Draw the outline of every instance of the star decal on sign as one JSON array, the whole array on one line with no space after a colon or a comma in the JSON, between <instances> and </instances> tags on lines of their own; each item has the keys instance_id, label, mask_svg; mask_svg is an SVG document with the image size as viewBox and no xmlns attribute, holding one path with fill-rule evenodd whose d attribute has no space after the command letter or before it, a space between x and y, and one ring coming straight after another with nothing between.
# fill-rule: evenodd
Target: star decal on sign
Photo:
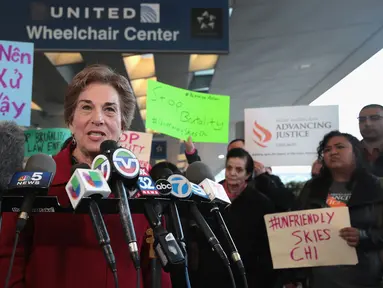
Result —
<instances>
[{"instance_id":1,"label":"star decal on sign","mask_svg":"<svg viewBox=\"0 0 383 288\"><path fill-rule=\"evenodd\" d=\"M208 11L204 11L201 16L197 17L197 20L200 25L200 29L203 30L209 29L209 28L213 30L215 26L215 22L216 16L215 16L211 14L210 15Z\"/></svg>"}]
</instances>

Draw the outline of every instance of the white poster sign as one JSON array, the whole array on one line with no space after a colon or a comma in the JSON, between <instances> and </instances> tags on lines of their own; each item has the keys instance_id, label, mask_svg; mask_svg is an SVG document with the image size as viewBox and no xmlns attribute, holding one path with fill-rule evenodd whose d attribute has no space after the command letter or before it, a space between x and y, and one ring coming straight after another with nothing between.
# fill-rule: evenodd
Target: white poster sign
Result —
<instances>
[{"instance_id":1,"label":"white poster sign","mask_svg":"<svg viewBox=\"0 0 383 288\"><path fill-rule=\"evenodd\" d=\"M317 156L316 150L324 135L330 131L339 129L339 117L338 106L287 106L279 107L245 109L245 138L246 148L256 161L262 162L265 166L290 166L311 165Z\"/></svg>"}]
</instances>

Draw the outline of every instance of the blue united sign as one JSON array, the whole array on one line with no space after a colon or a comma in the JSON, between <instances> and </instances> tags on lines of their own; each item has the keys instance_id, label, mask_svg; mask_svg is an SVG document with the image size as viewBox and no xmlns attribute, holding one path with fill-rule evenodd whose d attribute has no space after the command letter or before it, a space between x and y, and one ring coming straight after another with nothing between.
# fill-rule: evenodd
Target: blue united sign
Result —
<instances>
[{"instance_id":1,"label":"blue united sign","mask_svg":"<svg viewBox=\"0 0 383 288\"><path fill-rule=\"evenodd\" d=\"M0 18L7 28L0 29L0 39L5 40L28 42L34 42L35 50L50 51L85 51L89 50L131 52L182 52L197 53L201 52L210 53L227 53L229 49L228 29L229 13L228 0L146 0L130 0L126 1L116 0L107 1L103 0L84 1L52 0L21 0L17 1L0 1Z\"/></svg>"}]
</instances>

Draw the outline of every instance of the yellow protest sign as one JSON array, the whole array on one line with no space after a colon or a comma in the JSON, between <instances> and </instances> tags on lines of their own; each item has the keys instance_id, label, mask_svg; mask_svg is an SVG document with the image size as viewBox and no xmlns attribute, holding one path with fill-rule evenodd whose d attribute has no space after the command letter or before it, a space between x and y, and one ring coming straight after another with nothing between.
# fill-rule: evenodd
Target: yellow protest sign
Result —
<instances>
[{"instance_id":1,"label":"yellow protest sign","mask_svg":"<svg viewBox=\"0 0 383 288\"><path fill-rule=\"evenodd\" d=\"M189 135L196 142L228 143L230 106L230 97L228 96L201 93L178 88L155 81L148 80L146 111L146 127L179 139L187 139Z\"/></svg>"}]
</instances>

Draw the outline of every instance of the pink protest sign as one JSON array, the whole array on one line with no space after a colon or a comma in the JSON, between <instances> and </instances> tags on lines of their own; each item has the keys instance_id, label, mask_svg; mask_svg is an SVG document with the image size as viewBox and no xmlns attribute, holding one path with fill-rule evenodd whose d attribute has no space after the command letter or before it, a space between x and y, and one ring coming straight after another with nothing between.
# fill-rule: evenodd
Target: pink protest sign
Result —
<instances>
[{"instance_id":1,"label":"pink protest sign","mask_svg":"<svg viewBox=\"0 0 383 288\"><path fill-rule=\"evenodd\" d=\"M132 131L124 131L121 136L119 142L121 146L133 152L140 162L140 166L147 169L149 165L151 152L151 147L152 139L153 135L149 133L138 132Z\"/></svg>"}]
</instances>

